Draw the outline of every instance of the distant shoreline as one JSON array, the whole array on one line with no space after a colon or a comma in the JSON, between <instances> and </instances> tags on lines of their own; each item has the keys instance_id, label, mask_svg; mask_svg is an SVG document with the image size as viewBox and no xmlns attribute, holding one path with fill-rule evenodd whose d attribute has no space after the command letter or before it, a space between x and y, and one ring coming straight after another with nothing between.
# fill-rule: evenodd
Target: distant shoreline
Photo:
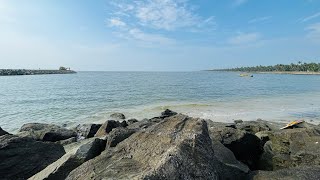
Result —
<instances>
[{"instance_id":1,"label":"distant shoreline","mask_svg":"<svg viewBox=\"0 0 320 180\"><path fill-rule=\"evenodd\" d=\"M262 72L258 71L239 71L223 70L205 70L208 71L225 72L230 72L243 73L260 74L284 74L301 75L320 75L320 72L314 72L298 71L260 71Z\"/></svg>"},{"instance_id":2,"label":"distant shoreline","mask_svg":"<svg viewBox=\"0 0 320 180\"><path fill-rule=\"evenodd\" d=\"M0 69L0 76L13 76L30 75L40 75L57 74L72 74L76 73L76 71L70 70L37 70L19 69Z\"/></svg>"}]
</instances>

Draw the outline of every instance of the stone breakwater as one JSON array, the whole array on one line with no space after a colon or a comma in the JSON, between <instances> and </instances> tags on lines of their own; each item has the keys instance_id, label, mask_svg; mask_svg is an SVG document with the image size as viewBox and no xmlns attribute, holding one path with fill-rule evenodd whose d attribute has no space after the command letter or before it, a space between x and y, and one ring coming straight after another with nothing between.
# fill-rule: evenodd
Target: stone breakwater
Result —
<instances>
[{"instance_id":1,"label":"stone breakwater","mask_svg":"<svg viewBox=\"0 0 320 180\"><path fill-rule=\"evenodd\" d=\"M70 70L35 70L17 69L0 69L0 76L7 76L24 75L37 75L54 74L72 74L77 72Z\"/></svg>"},{"instance_id":2,"label":"stone breakwater","mask_svg":"<svg viewBox=\"0 0 320 180\"><path fill-rule=\"evenodd\" d=\"M0 177L7 180L16 179L25 179L36 180L40 179L55 180L63 179L74 180L105 179L218 179L320 179L320 126L306 123L304 127L280 130L284 124L265 121L260 119L256 121L247 121L238 120L233 123L223 123L189 117L166 109L160 116L149 119L138 120L134 119L128 119L121 113L114 114L103 124L82 124L70 129L50 124L32 123L23 125L17 134L13 135L0 128Z\"/></svg>"}]
</instances>

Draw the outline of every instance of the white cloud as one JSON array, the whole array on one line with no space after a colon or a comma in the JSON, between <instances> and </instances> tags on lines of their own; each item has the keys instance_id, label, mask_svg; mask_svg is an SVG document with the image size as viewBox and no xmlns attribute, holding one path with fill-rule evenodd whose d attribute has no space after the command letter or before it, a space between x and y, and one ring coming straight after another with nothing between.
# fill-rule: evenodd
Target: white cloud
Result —
<instances>
[{"instance_id":1,"label":"white cloud","mask_svg":"<svg viewBox=\"0 0 320 180\"><path fill-rule=\"evenodd\" d=\"M307 35L307 38L311 40L311 41L320 42L320 23L316 23L311 25L310 25L305 29L308 31L309 31Z\"/></svg>"},{"instance_id":2,"label":"white cloud","mask_svg":"<svg viewBox=\"0 0 320 180\"><path fill-rule=\"evenodd\" d=\"M320 17L320 12L319 12L317 13L316 13L310 16L300 19L300 22L306 22L318 17Z\"/></svg>"},{"instance_id":3,"label":"white cloud","mask_svg":"<svg viewBox=\"0 0 320 180\"><path fill-rule=\"evenodd\" d=\"M122 27L126 26L126 23L124 22L119 18L112 18L107 21L109 21L108 24L110 27Z\"/></svg>"},{"instance_id":4,"label":"white cloud","mask_svg":"<svg viewBox=\"0 0 320 180\"><path fill-rule=\"evenodd\" d=\"M253 43L257 41L261 38L261 34L259 33L241 33L236 36L229 38L228 43L232 44L233 45L237 45Z\"/></svg>"},{"instance_id":5,"label":"white cloud","mask_svg":"<svg viewBox=\"0 0 320 180\"><path fill-rule=\"evenodd\" d=\"M248 21L249 24L258 23L265 22L271 19L273 17L271 16L263 16L265 17L260 17L252 19Z\"/></svg>"}]
</instances>

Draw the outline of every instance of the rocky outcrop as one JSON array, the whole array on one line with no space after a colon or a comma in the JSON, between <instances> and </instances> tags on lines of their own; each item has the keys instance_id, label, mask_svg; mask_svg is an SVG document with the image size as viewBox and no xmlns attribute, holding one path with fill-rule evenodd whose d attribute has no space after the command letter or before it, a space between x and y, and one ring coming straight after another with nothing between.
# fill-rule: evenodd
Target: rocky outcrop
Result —
<instances>
[{"instance_id":1,"label":"rocky outcrop","mask_svg":"<svg viewBox=\"0 0 320 180\"><path fill-rule=\"evenodd\" d=\"M119 143L129 137L137 131L135 130L121 127L113 129L108 135L107 140L107 147L114 147Z\"/></svg>"},{"instance_id":2,"label":"rocky outcrop","mask_svg":"<svg viewBox=\"0 0 320 180\"><path fill-rule=\"evenodd\" d=\"M242 162L249 166L251 170L253 170L257 169L257 168L261 154L263 153L263 149L261 141L258 137L253 134L246 132L246 131L224 126L220 127L218 125L212 124L213 125L209 128L210 134L212 139L220 141L222 144L232 151L237 159Z\"/></svg>"},{"instance_id":3,"label":"rocky outcrop","mask_svg":"<svg viewBox=\"0 0 320 180\"><path fill-rule=\"evenodd\" d=\"M31 176L30 180L44 180L42 179L51 180L62 180L66 178L71 171L79 166L83 163L99 155L105 148L105 141L98 138L90 138L92 139L87 139L79 143L74 144L65 155L55 162L43 170L32 177Z\"/></svg>"},{"instance_id":4,"label":"rocky outcrop","mask_svg":"<svg viewBox=\"0 0 320 180\"><path fill-rule=\"evenodd\" d=\"M126 122L122 123L118 121L113 120L109 120L107 121L100 127L95 135L97 137L101 137L106 135L112 131L112 129L119 127L126 127L127 125L127 123Z\"/></svg>"},{"instance_id":5,"label":"rocky outcrop","mask_svg":"<svg viewBox=\"0 0 320 180\"><path fill-rule=\"evenodd\" d=\"M94 137L94 136L99 129L102 125L103 124L81 124L79 125L75 128L77 133L77 140L80 140L89 138Z\"/></svg>"},{"instance_id":6,"label":"rocky outcrop","mask_svg":"<svg viewBox=\"0 0 320 180\"><path fill-rule=\"evenodd\" d=\"M0 127L0 136L4 135L9 134L9 133L5 131Z\"/></svg>"},{"instance_id":7,"label":"rocky outcrop","mask_svg":"<svg viewBox=\"0 0 320 180\"><path fill-rule=\"evenodd\" d=\"M125 140L120 143L115 147L104 152L99 156L83 164L69 174L68 179L86 180L89 179L102 179L106 178L113 179L243 179L247 174L244 170L236 166L226 165L215 156L214 147L208 132L207 124L204 120L191 118L183 115L177 115L166 119L142 131L135 133Z\"/></svg>"},{"instance_id":8,"label":"rocky outcrop","mask_svg":"<svg viewBox=\"0 0 320 180\"><path fill-rule=\"evenodd\" d=\"M61 145L49 142L44 142L36 141L30 138L14 136L15 135L4 135L0 137L0 179L17 180L22 179L26 179L30 177L43 169L58 159L65 154L64 148Z\"/></svg>"},{"instance_id":9,"label":"rocky outcrop","mask_svg":"<svg viewBox=\"0 0 320 180\"><path fill-rule=\"evenodd\" d=\"M136 119L130 119L128 120L127 121L128 125L134 124L135 123L139 121Z\"/></svg>"},{"instance_id":10,"label":"rocky outcrop","mask_svg":"<svg viewBox=\"0 0 320 180\"><path fill-rule=\"evenodd\" d=\"M166 110L162 112L160 118L164 118L172 116L179 114L171 110L167 109Z\"/></svg>"},{"instance_id":11,"label":"rocky outcrop","mask_svg":"<svg viewBox=\"0 0 320 180\"><path fill-rule=\"evenodd\" d=\"M126 119L125 115L121 113L114 113L110 115L110 119L111 118L115 120L122 120Z\"/></svg>"},{"instance_id":12,"label":"rocky outcrop","mask_svg":"<svg viewBox=\"0 0 320 180\"><path fill-rule=\"evenodd\" d=\"M278 131L273 133L269 136L270 140L266 143L264 147L265 151L262 157L265 160L261 160L261 164L268 164L268 168L271 169L270 166L272 167L272 170L277 170L281 169L306 165L320 165L320 136L319 132L315 129L311 128L297 128L295 129L290 129ZM261 169L265 169L263 166ZM268 161L266 163L266 158Z\"/></svg>"},{"instance_id":13,"label":"rocky outcrop","mask_svg":"<svg viewBox=\"0 0 320 180\"><path fill-rule=\"evenodd\" d=\"M303 180L315 180L320 178L320 166L300 166L302 167L291 168L274 171L260 171L252 172L250 179L255 180Z\"/></svg>"},{"instance_id":14,"label":"rocky outcrop","mask_svg":"<svg viewBox=\"0 0 320 180\"><path fill-rule=\"evenodd\" d=\"M54 142L71 138L72 137L76 137L77 135L76 131L71 130L55 125L51 124L35 123L29 123L24 125L23 125L19 131L19 136L24 137L28 137L32 138L36 140L47 141Z\"/></svg>"}]
</instances>

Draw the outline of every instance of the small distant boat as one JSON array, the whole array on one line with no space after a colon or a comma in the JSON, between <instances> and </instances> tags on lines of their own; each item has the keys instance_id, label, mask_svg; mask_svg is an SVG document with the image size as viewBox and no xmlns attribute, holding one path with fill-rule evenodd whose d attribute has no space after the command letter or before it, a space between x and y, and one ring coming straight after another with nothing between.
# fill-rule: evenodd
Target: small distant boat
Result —
<instances>
[{"instance_id":1,"label":"small distant boat","mask_svg":"<svg viewBox=\"0 0 320 180\"><path fill-rule=\"evenodd\" d=\"M253 75L249 74L240 74L240 77L253 77Z\"/></svg>"}]
</instances>

